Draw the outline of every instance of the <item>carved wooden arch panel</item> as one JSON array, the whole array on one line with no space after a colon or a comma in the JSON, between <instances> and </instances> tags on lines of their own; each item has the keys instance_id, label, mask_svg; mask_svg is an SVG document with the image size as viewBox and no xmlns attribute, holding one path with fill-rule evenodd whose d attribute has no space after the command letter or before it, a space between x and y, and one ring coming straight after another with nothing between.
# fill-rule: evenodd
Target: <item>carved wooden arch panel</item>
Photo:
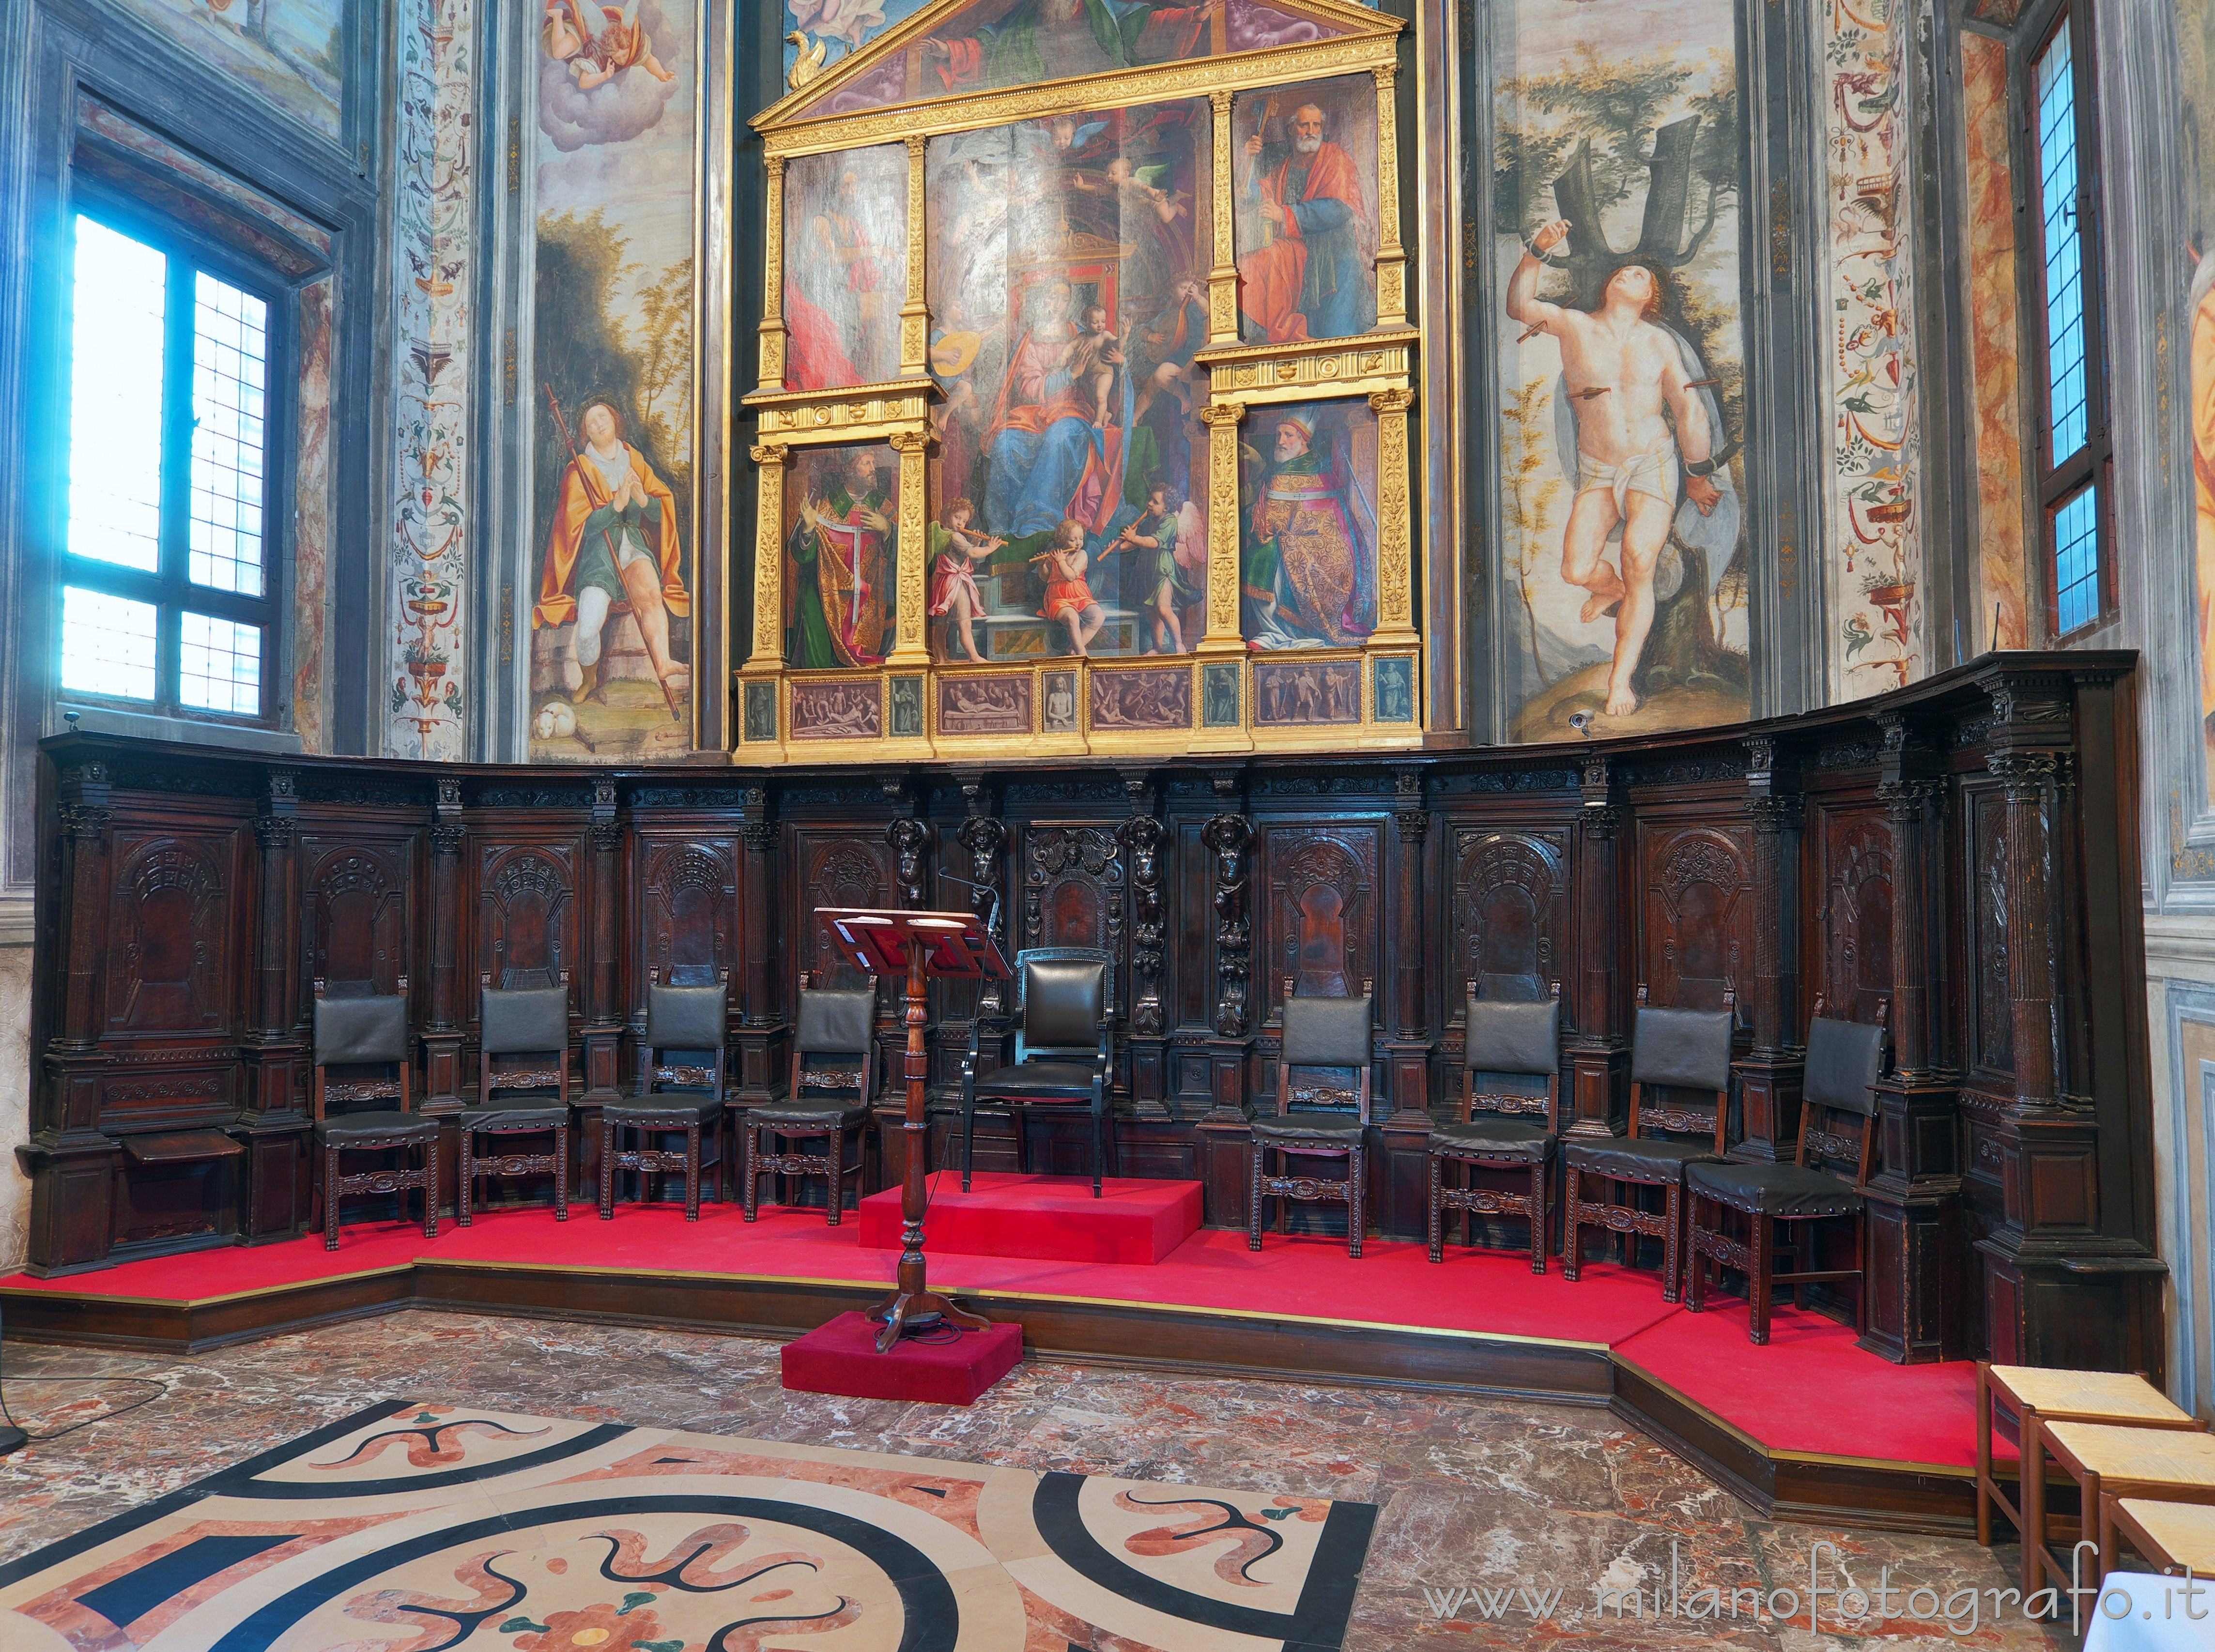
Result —
<instances>
[{"instance_id":1,"label":"carved wooden arch panel","mask_svg":"<svg viewBox=\"0 0 2215 1652\"><path fill-rule=\"evenodd\" d=\"M231 845L228 840L164 833L142 835L118 832L113 852L117 867L112 886L107 1026L115 1033L218 1031L231 1025L237 993L231 964Z\"/></svg>"},{"instance_id":2,"label":"carved wooden arch panel","mask_svg":"<svg viewBox=\"0 0 2215 1652\"><path fill-rule=\"evenodd\" d=\"M1482 996L1528 1001L1543 998L1562 973L1562 942L1568 933L1568 884L1562 845L1555 839L1533 834L1464 826L1456 829L1452 948L1446 996L1451 1017L1458 1018L1469 982L1476 981Z\"/></svg>"},{"instance_id":3,"label":"carved wooden arch panel","mask_svg":"<svg viewBox=\"0 0 2215 1652\"><path fill-rule=\"evenodd\" d=\"M1023 946L1084 946L1105 951L1117 961L1119 980L1122 973L1122 945L1126 920L1126 868L1114 829L1108 825L1041 823L1030 826L1024 835Z\"/></svg>"},{"instance_id":4,"label":"carved wooden arch panel","mask_svg":"<svg viewBox=\"0 0 2215 1652\"><path fill-rule=\"evenodd\" d=\"M1743 1016L1752 963L1752 902L1748 847L1742 835L1713 826L1641 826L1640 861L1645 923L1642 976L1655 1005L1699 1009L1721 1009L1726 990L1737 989Z\"/></svg>"},{"instance_id":5,"label":"carved wooden arch panel","mask_svg":"<svg viewBox=\"0 0 2215 1652\"><path fill-rule=\"evenodd\" d=\"M559 970L580 962L575 895L576 852L571 844L555 843L502 847L482 845L479 870L478 970L501 989L543 988L559 984Z\"/></svg>"},{"instance_id":6,"label":"carved wooden arch panel","mask_svg":"<svg viewBox=\"0 0 2215 1652\"><path fill-rule=\"evenodd\" d=\"M1273 824L1263 832L1269 884L1268 937L1262 1003L1272 1006L1282 992L1282 978L1291 976L1299 995L1359 995L1365 980L1375 981L1378 952L1377 869L1381 860L1381 826L1344 823L1328 828Z\"/></svg>"},{"instance_id":7,"label":"carved wooden arch panel","mask_svg":"<svg viewBox=\"0 0 2215 1652\"><path fill-rule=\"evenodd\" d=\"M1813 939L1822 951L1813 979L1831 1015L1867 1023L1875 1021L1880 1002L1889 998L1893 988L1892 929L1893 842L1890 822L1881 807L1822 811L1819 833L1820 886Z\"/></svg>"},{"instance_id":8,"label":"carved wooden arch panel","mask_svg":"<svg viewBox=\"0 0 2215 1652\"><path fill-rule=\"evenodd\" d=\"M321 977L334 997L396 993L399 976L408 972L414 862L411 840L351 835L342 838L320 832L302 834L300 848L301 957L298 1013L304 1019L311 1013L314 980Z\"/></svg>"},{"instance_id":9,"label":"carved wooden arch panel","mask_svg":"<svg viewBox=\"0 0 2215 1652\"><path fill-rule=\"evenodd\" d=\"M638 841L640 901L635 946L642 965L636 989L641 1006L645 996L645 970L658 969L665 985L707 986L715 984L722 970L738 972L740 934L736 849L733 840L688 835L679 838L641 837Z\"/></svg>"},{"instance_id":10,"label":"carved wooden arch panel","mask_svg":"<svg viewBox=\"0 0 2215 1652\"><path fill-rule=\"evenodd\" d=\"M894 852L885 841L882 824L838 828L801 828L795 835L799 878L794 894L799 908L794 933L804 940L795 963L798 970L814 970L820 986L849 990L866 984L863 975L844 961L828 926L813 916L816 908L889 907L898 904ZM901 983L880 982L880 1000L888 1003Z\"/></svg>"}]
</instances>

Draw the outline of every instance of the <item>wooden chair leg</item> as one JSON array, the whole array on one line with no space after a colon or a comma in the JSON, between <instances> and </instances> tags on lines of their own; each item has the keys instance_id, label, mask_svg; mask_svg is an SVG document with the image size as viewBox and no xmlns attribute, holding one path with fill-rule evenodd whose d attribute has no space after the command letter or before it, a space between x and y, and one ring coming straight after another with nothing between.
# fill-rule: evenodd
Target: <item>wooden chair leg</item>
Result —
<instances>
[{"instance_id":1,"label":"wooden chair leg","mask_svg":"<svg viewBox=\"0 0 2215 1652\"><path fill-rule=\"evenodd\" d=\"M1573 1166L1564 1165L1564 1192L1563 1276L1570 1282L1578 1282L1580 1269L1580 1230L1583 1220L1580 1191L1582 1173Z\"/></svg>"},{"instance_id":2,"label":"wooden chair leg","mask_svg":"<svg viewBox=\"0 0 2215 1652\"><path fill-rule=\"evenodd\" d=\"M1348 1156L1349 1257L1354 1259L1360 1258L1365 1223L1365 1146L1357 1145L1350 1148Z\"/></svg>"},{"instance_id":3,"label":"wooden chair leg","mask_svg":"<svg viewBox=\"0 0 2215 1652\"><path fill-rule=\"evenodd\" d=\"M742 1217L749 1224L757 1221L758 1208L758 1170L759 1138L763 1126L750 1120L740 1127L743 1140L740 1172Z\"/></svg>"},{"instance_id":4,"label":"wooden chair leg","mask_svg":"<svg viewBox=\"0 0 2215 1652\"><path fill-rule=\"evenodd\" d=\"M1689 1270L1684 1300L1689 1312L1704 1312L1709 1261L1700 1244L1703 1234L1716 1231L1721 1220L1719 1209L1697 1192L1690 1192L1688 1216L1688 1240L1686 1262ZM1710 1227L1703 1219L1712 1214L1715 1226Z\"/></svg>"},{"instance_id":5,"label":"wooden chair leg","mask_svg":"<svg viewBox=\"0 0 2215 1652\"><path fill-rule=\"evenodd\" d=\"M845 1159L845 1131L842 1129L833 1130L823 1145L829 1167L826 1180L827 1225L834 1227L840 1225L843 1204Z\"/></svg>"},{"instance_id":6,"label":"wooden chair leg","mask_svg":"<svg viewBox=\"0 0 2215 1652\"><path fill-rule=\"evenodd\" d=\"M1667 1303L1677 1303L1681 1298L1681 1239L1683 1219L1683 1188L1680 1181L1664 1185L1663 1300Z\"/></svg>"},{"instance_id":7,"label":"wooden chair leg","mask_svg":"<svg viewBox=\"0 0 2215 1652\"><path fill-rule=\"evenodd\" d=\"M601 1147L599 1159L598 1210L601 1221L611 1220L613 1213L613 1182L617 1125L604 1115L601 1129Z\"/></svg>"},{"instance_id":8,"label":"wooden chair leg","mask_svg":"<svg viewBox=\"0 0 2215 1652\"><path fill-rule=\"evenodd\" d=\"M1754 1272L1749 1282L1750 1306L1750 1338L1755 1345L1765 1345L1770 1338L1770 1323L1773 1286L1772 1224L1767 1216L1757 1214L1751 1217L1750 1248Z\"/></svg>"},{"instance_id":9,"label":"wooden chair leg","mask_svg":"<svg viewBox=\"0 0 2215 1652\"><path fill-rule=\"evenodd\" d=\"M335 1146L330 1146L325 1152L324 1218L326 1250L334 1251L338 1249L339 1152Z\"/></svg>"},{"instance_id":10,"label":"wooden chair leg","mask_svg":"<svg viewBox=\"0 0 2215 1652\"><path fill-rule=\"evenodd\" d=\"M464 1126L458 1130L457 1224L465 1228L472 1225L472 1198L475 1174L474 1132Z\"/></svg>"},{"instance_id":11,"label":"wooden chair leg","mask_svg":"<svg viewBox=\"0 0 2215 1652\"><path fill-rule=\"evenodd\" d=\"M696 1118L685 1127L685 1220L689 1222L697 1221L699 1216L701 1174L702 1171L700 1129Z\"/></svg>"},{"instance_id":12,"label":"wooden chair leg","mask_svg":"<svg viewBox=\"0 0 2215 1652\"><path fill-rule=\"evenodd\" d=\"M439 1151L435 1139L426 1146L426 1183L424 1196L426 1216L424 1230L426 1239L436 1239L439 1229Z\"/></svg>"},{"instance_id":13,"label":"wooden chair leg","mask_svg":"<svg viewBox=\"0 0 2215 1652\"><path fill-rule=\"evenodd\" d=\"M1249 1247L1250 1251L1260 1251L1262 1247L1262 1193L1264 1147L1260 1141L1249 1140L1248 1151L1249 1189Z\"/></svg>"},{"instance_id":14,"label":"wooden chair leg","mask_svg":"<svg viewBox=\"0 0 2215 1652\"><path fill-rule=\"evenodd\" d=\"M1429 1259L1433 1264L1443 1262L1442 1176L1444 1162L1441 1154L1427 1154L1427 1245Z\"/></svg>"},{"instance_id":15,"label":"wooden chair leg","mask_svg":"<svg viewBox=\"0 0 2215 1652\"><path fill-rule=\"evenodd\" d=\"M555 1156L556 1162L555 1190L556 1221L566 1222L568 1217L569 1167L569 1125L565 1122L555 1127Z\"/></svg>"},{"instance_id":16,"label":"wooden chair leg","mask_svg":"<svg viewBox=\"0 0 2215 1652\"><path fill-rule=\"evenodd\" d=\"M1868 1328L1868 1227L1866 1213L1855 1213L1850 1218L1854 1225L1856 1276L1856 1281L1855 1327L1857 1339L1866 1335Z\"/></svg>"},{"instance_id":17,"label":"wooden chair leg","mask_svg":"<svg viewBox=\"0 0 2215 1652\"><path fill-rule=\"evenodd\" d=\"M1545 1196L1547 1177L1545 1161L1542 1159L1531 1167L1530 1195L1531 1207L1529 1220L1531 1270L1534 1275L1543 1276L1547 1271L1546 1250L1547 1216Z\"/></svg>"}]
</instances>

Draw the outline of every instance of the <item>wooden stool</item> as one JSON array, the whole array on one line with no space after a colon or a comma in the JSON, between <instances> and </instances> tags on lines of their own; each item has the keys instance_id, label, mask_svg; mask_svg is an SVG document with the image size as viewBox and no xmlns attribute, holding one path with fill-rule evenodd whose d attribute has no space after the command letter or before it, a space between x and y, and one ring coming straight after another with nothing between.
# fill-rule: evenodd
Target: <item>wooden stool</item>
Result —
<instances>
[{"instance_id":1,"label":"wooden stool","mask_svg":"<svg viewBox=\"0 0 2215 1652\"><path fill-rule=\"evenodd\" d=\"M2085 1527L2096 1529L2102 1496L2149 1497L2177 1502L2215 1502L2215 1435L2204 1431L2040 1419L2039 1441L2062 1472L2075 1481L2080 1490ZM2059 1587L2071 1588L2074 1581L2047 1551L2044 1541L2044 1465L2042 1453L2025 1455L2025 1597L2051 1571ZM2104 1558L2097 1558L2089 1583L2096 1588L2105 1572Z\"/></svg>"},{"instance_id":2,"label":"wooden stool","mask_svg":"<svg viewBox=\"0 0 2215 1652\"><path fill-rule=\"evenodd\" d=\"M2198 1429L2197 1420L2171 1403L2143 1376L2122 1373L2072 1371L1979 1362L1977 1398L1977 1539L1985 1547L1993 1542L1991 1511L1995 1505L2022 1533L2024 1593L2027 1598L2038 1587L2033 1554L2044 1540L2042 1493L2036 1539L2026 1514L2030 1462L2038 1459L2042 1489L2042 1447L2037 1444L2039 1429L2045 1421L2065 1420L2165 1429ZM2019 1473L2017 1501L2012 1504L2000 1490L1993 1472L1992 1440L1997 1405L2010 1405L2018 1418ZM2096 1520L2096 1509L2088 1505L2087 1514Z\"/></svg>"},{"instance_id":3,"label":"wooden stool","mask_svg":"<svg viewBox=\"0 0 2215 1652\"><path fill-rule=\"evenodd\" d=\"M2188 1569L2195 1577L2215 1578L2215 1505L2125 1498L2103 1490L2100 1502L2099 1534L2103 1573L2114 1569L2120 1538L2164 1575L2176 1575Z\"/></svg>"}]
</instances>

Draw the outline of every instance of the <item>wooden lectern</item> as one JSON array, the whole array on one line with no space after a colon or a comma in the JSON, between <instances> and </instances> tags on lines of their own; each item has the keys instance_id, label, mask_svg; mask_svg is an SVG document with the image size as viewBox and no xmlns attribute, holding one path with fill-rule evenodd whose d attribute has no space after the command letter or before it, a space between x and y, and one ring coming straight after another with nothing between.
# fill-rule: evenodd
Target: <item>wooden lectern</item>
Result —
<instances>
[{"instance_id":1,"label":"wooden lectern","mask_svg":"<svg viewBox=\"0 0 2215 1652\"><path fill-rule=\"evenodd\" d=\"M875 1341L880 1354L892 1350L902 1335L945 1323L968 1329L983 1329L990 1323L925 1288L924 1231L927 1113L926 980L931 976L1005 980L1012 971L988 929L970 913L817 908L815 916L828 923L848 959L864 972L878 975L905 973L906 982L905 1165L902 1197L903 1247L894 1293L868 1316L883 1325Z\"/></svg>"}]
</instances>

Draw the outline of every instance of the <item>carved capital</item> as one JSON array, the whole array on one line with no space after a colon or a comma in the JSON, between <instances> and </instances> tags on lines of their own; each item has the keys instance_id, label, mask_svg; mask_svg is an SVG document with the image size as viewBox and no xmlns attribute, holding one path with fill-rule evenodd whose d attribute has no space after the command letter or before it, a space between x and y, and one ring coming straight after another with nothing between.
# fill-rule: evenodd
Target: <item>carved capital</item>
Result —
<instances>
[{"instance_id":1,"label":"carved capital","mask_svg":"<svg viewBox=\"0 0 2215 1652\"><path fill-rule=\"evenodd\" d=\"M257 816L253 824L257 843L264 851L285 849L291 847L297 823L291 815L272 815Z\"/></svg>"},{"instance_id":2,"label":"carved capital","mask_svg":"<svg viewBox=\"0 0 2215 1652\"><path fill-rule=\"evenodd\" d=\"M592 823L587 829L588 843L593 851L601 854L613 854L620 847L623 833L621 826L614 823L604 822Z\"/></svg>"},{"instance_id":3,"label":"carved capital","mask_svg":"<svg viewBox=\"0 0 2215 1652\"><path fill-rule=\"evenodd\" d=\"M431 829L430 839L433 854L444 857L455 857L460 854L466 835L466 829L458 823L446 823L434 825Z\"/></svg>"},{"instance_id":4,"label":"carved capital","mask_svg":"<svg viewBox=\"0 0 2215 1652\"><path fill-rule=\"evenodd\" d=\"M1881 781L1875 789L1875 795L1895 823L1904 823L1942 810L1947 791L1947 781L1937 777L1917 780Z\"/></svg>"},{"instance_id":5,"label":"carved capital","mask_svg":"<svg viewBox=\"0 0 2215 1652\"><path fill-rule=\"evenodd\" d=\"M1796 792L1752 798L1747 805L1755 830L1760 835L1774 835L1799 829L1802 820L1802 799Z\"/></svg>"},{"instance_id":6,"label":"carved capital","mask_svg":"<svg viewBox=\"0 0 2215 1652\"><path fill-rule=\"evenodd\" d=\"M65 836L74 841L85 842L103 841L112 821L112 811L103 807L72 804L64 805L61 813L61 823Z\"/></svg>"},{"instance_id":7,"label":"carved capital","mask_svg":"<svg viewBox=\"0 0 2215 1652\"><path fill-rule=\"evenodd\" d=\"M2012 803L2034 801L2043 797L2046 787L2055 780L2060 764L2053 754L2040 752L2000 751L1988 754L1987 767L1991 773L2003 783L2008 800Z\"/></svg>"},{"instance_id":8,"label":"carved capital","mask_svg":"<svg viewBox=\"0 0 2215 1652\"><path fill-rule=\"evenodd\" d=\"M1627 811L1619 805L1587 805L1581 810L1580 817L1584 836L1596 841L1611 841L1621 829Z\"/></svg>"},{"instance_id":9,"label":"carved capital","mask_svg":"<svg viewBox=\"0 0 2215 1652\"><path fill-rule=\"evenodd\" d=\"M895 450L902 454L925 452L932 439L927 431L903 430L892 432L886 439Z\"/></svg>"},{"instance_id":10,"label":"carved capital","mask_svg":"<svg viewBox=\"0 0 2215 1652\"><path fill-rule=\"evenodd\" d=\"M1412 404L1415 395L1412 390L1404 387L1372 393L1367 399L1372 410L1380 415L1404 413Z\"/></svg>"},{"instance_id":11,"label":"carved capital","mask_svg":"<svg viewBox=\"0 0 2215 1652\"><path fill-rule=\"evenodd\" d=\"M1241 401L1230 401L1212 403L1200 409L1198 415L1210 427L1235 426L1245 419L1248 410L1247 405Z\"/></svg>"},{"instance_id":12,"label":"carved capital","mask_svg":"<svg viewBox=\"0 0 2215 1652\"><path fill-rule=\"evenodd\" d=\"M775 848L778 830L773 823L758 820L746 822L740 827L740 835L747 849L755 854L767 854Z\"/></svg>"},{"instance_id":13,"label":"carved capital","mask_svg":"<svg viewBox=\"0 0 2215 1652\"><path fill-rule=\"evenodd\" d=\"M757 467L772 467L782 468L788 462L789 449L783 444L764 444L752 446L750 450L750 456Z\"/></svg>"},{"instance_id":14,"label":"carved capital","mask_svg":"<svg viewBox=\"0 0 2215 1652\"><path fill-rule=\"evenodd\" d=\"M1395 812L1394 818L1396 832L1401 841L1411 847L1424 842L1429 823L1427 813L1418 810L1406 810Z\"/></svg>"}]
</instances>

